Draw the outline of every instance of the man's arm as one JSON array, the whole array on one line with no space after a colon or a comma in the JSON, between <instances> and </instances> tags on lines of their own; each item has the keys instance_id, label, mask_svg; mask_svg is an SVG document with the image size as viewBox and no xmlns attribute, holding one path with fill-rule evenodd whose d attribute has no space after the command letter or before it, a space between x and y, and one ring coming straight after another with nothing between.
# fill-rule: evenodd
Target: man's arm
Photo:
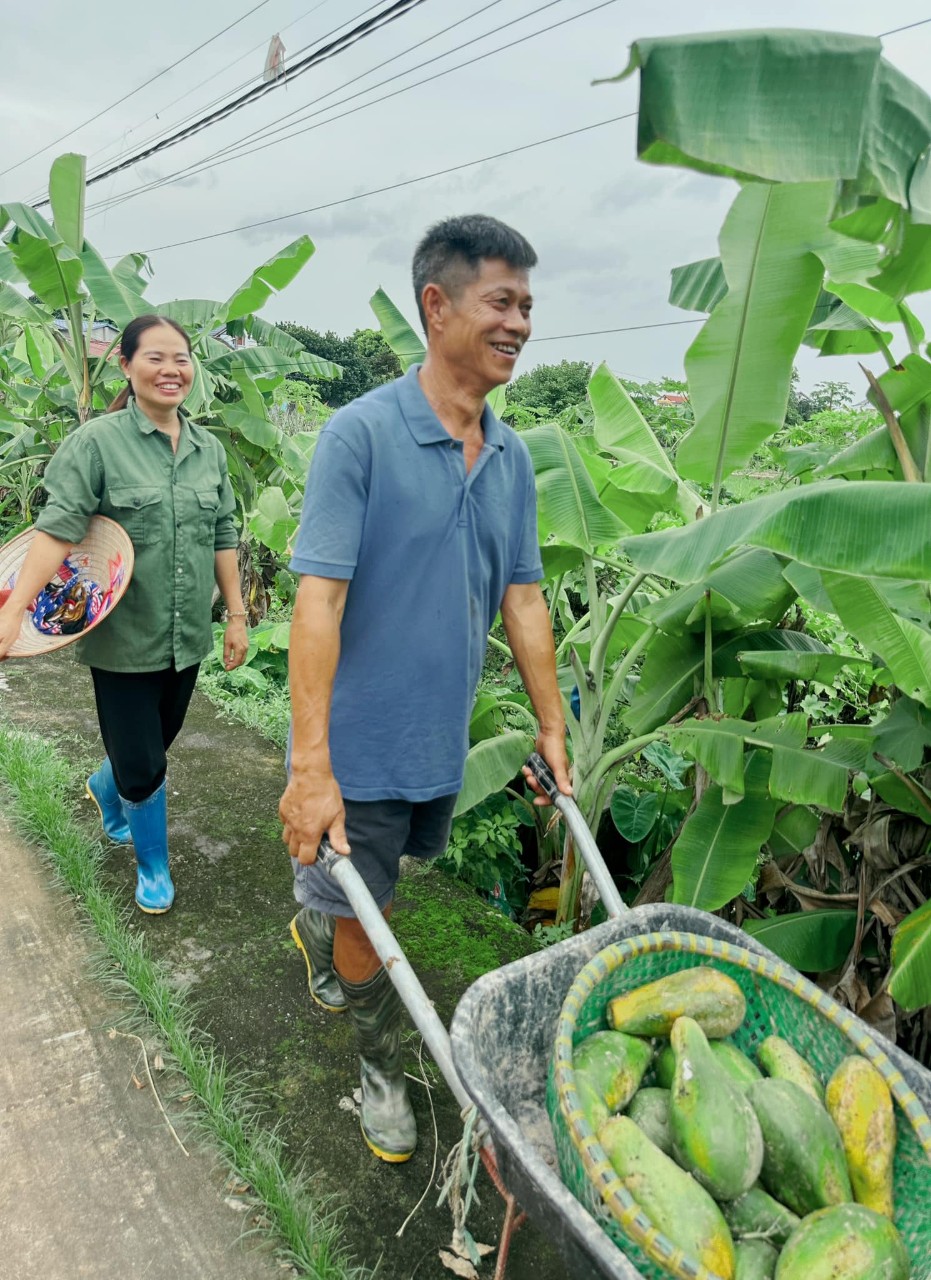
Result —
<instances>
[{"instance_id":1,"label":"man's arm","mask_svg":"<svg viewBox=\"0 0 931 1280\"><path fill-rule=\"evenodd\" d=\"M511 584L506 590L501 607L501 615L507 637L525 688L530 698L539 723L539 733L535 748L551 767L562 794L571 795L571 786L565 740L565 721L561 697L557 682L555 652L548 608L538 583L525 584ZM525 775L535 791L540 789L527 771ZM536 803L548 803L545 797L538 796Z\"/></svg>"},{"instance_id":2,"label":"man's arm","mask_svg":"<svg viewBox=\"0 0 931 1280\"><path fill-rule=\"evenodd\" d=\"M301 580L291 624L289 667L293 733L290 778L278 810L284 826L283 838L292 856L307 865L315 861L321 836L326 832L337 853L347 854L351 851L346 839L343 799L332 771L329 748L329 723L332 689L340 652L340 627L349 584L348 580L303 576Z\"/></svg>"}]
</instances>

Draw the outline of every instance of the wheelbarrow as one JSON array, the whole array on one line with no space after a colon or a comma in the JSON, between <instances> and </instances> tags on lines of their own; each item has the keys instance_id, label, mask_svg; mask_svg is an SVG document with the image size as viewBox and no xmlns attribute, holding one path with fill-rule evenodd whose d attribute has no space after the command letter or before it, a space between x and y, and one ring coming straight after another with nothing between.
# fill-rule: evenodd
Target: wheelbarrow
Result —
<instances>
[{"instance_id":1,"label":"wheelbarrow","mask_svg":"<svg viewBox=\"0 0 931 1280\"><path fill-rule=\"evenodd\" d=\"M320 855L328 871L339 881L444 1077L463 1109L478 1109L482 1161L507 1205L494 1280L503 1279L512 1235L527 1214L545 1226L548 1238L566 1261L566 1276L608 1280L661 1280L671 1272L662 1266L664 1243L627 1197L602 1195L596 1178L588 1176L579 1152L591 1150L591 1135L573 1133L564 1115L572 1115L571 1043L605 1023L605 1007L612 996L670 970L711 960L738 980L748 999L748 1036L753 1040L780 1028L813 1055L826 1043L834 1054L864 1052L894 1080L900 1133L907 1142L899 1173L917 1195L905 1208L912 1258L926 1267L912 1271L916 1280L931 1280L931 1226L927 1222L931 1191L931 1073L796 973L740 929L708 913L672 904L653 904L632 910L625 906L576 803L561 794L546 763L535 753L527 762L544 791L562 815L610 918L604 924L481 977L465 992L455 1012L449 1035L352 863L323 842ZM651 1248L645 1252L635 1244L638 1218ZM808 1028L800 1044L795 1029L801 1021ZM694 1278L698 1274L687 1266L673 1273ZM809 995L802 1019L800 990Z\"/></svg>"}]
</instances>

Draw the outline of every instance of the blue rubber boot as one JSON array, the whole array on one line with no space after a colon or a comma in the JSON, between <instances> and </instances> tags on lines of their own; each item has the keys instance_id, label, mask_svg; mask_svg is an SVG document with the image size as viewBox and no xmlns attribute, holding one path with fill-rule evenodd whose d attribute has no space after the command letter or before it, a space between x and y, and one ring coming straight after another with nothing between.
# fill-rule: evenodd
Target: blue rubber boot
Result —
<instances>
[{"instance_id":1,"label":"blue rubber boot","mask_svg":"<svg viewBox=\"0 0 931 1280\"><path fill-rule=\"evenodd\" d=\"M145 800L137 803L122 799L132 836L137 863L137 884L135 898L137 906L148 914L160 914L168 911L172 905L175 892L169 869L167 830L167 788L164 780L159 789Z\"/></svg>"},{"instance_id":2,"label":"blue rubber boot","mask_svg":"<svg viewBox=\"0 0 931 1280\"><path fill-rule=\"evenodd\" d=\"M106 756L99 769L88 778L86 784L86 793L99 810L105 836L113 843L121 845L132 844L132 837L115 780L110 760Z\"/></svg>"}]
</instances>

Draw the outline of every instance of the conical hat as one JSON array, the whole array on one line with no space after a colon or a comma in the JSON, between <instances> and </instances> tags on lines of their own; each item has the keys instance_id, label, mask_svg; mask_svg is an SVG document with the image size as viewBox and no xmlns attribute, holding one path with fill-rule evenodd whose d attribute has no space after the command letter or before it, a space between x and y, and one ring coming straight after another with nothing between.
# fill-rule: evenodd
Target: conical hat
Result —
<instances>
[{"instance_id":1,"label":"conical hat","mask_svg":"<svg viewBox=\"0 0 931 1280\"><path fill-rule=\"evenodd\" d=\"M107 617L122 597L130 581L134 564L134 547L123 527L107 517L93 516L83 541L76 544L52 579L24 613L19 635L7 653L8 658L32 657L60 649L85 635ZM29 528L0 548L0 596L13 587L35 535L35 529ZM71 613L60 608L61 599L70 595Z\"/></svg>"}]
</instances>

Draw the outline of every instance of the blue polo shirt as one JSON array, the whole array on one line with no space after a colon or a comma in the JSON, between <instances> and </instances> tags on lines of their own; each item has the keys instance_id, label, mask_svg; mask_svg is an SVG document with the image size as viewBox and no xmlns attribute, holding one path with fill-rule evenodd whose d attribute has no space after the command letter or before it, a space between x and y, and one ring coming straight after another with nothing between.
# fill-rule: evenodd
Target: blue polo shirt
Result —
<instances>
[{"instance_id":1,"label":"blue polo shirt","mask_svg":"<svg viewBox=\"0 0 931 1280\"><path fill-rule=\"evenodd\" d=\"M482 419L485 444L467 476L461 441L452 439L421 392L416 365L402 379L378 388L340 410L323 429L310 468L291 567L298 574L349 580L331 708L330 749L334 774L345 798L427 800L461 790L471 711L485 653L487 636L508 586L541 580L533 468L525 442L486 407Z\"/></svg>"}]
</instances>

